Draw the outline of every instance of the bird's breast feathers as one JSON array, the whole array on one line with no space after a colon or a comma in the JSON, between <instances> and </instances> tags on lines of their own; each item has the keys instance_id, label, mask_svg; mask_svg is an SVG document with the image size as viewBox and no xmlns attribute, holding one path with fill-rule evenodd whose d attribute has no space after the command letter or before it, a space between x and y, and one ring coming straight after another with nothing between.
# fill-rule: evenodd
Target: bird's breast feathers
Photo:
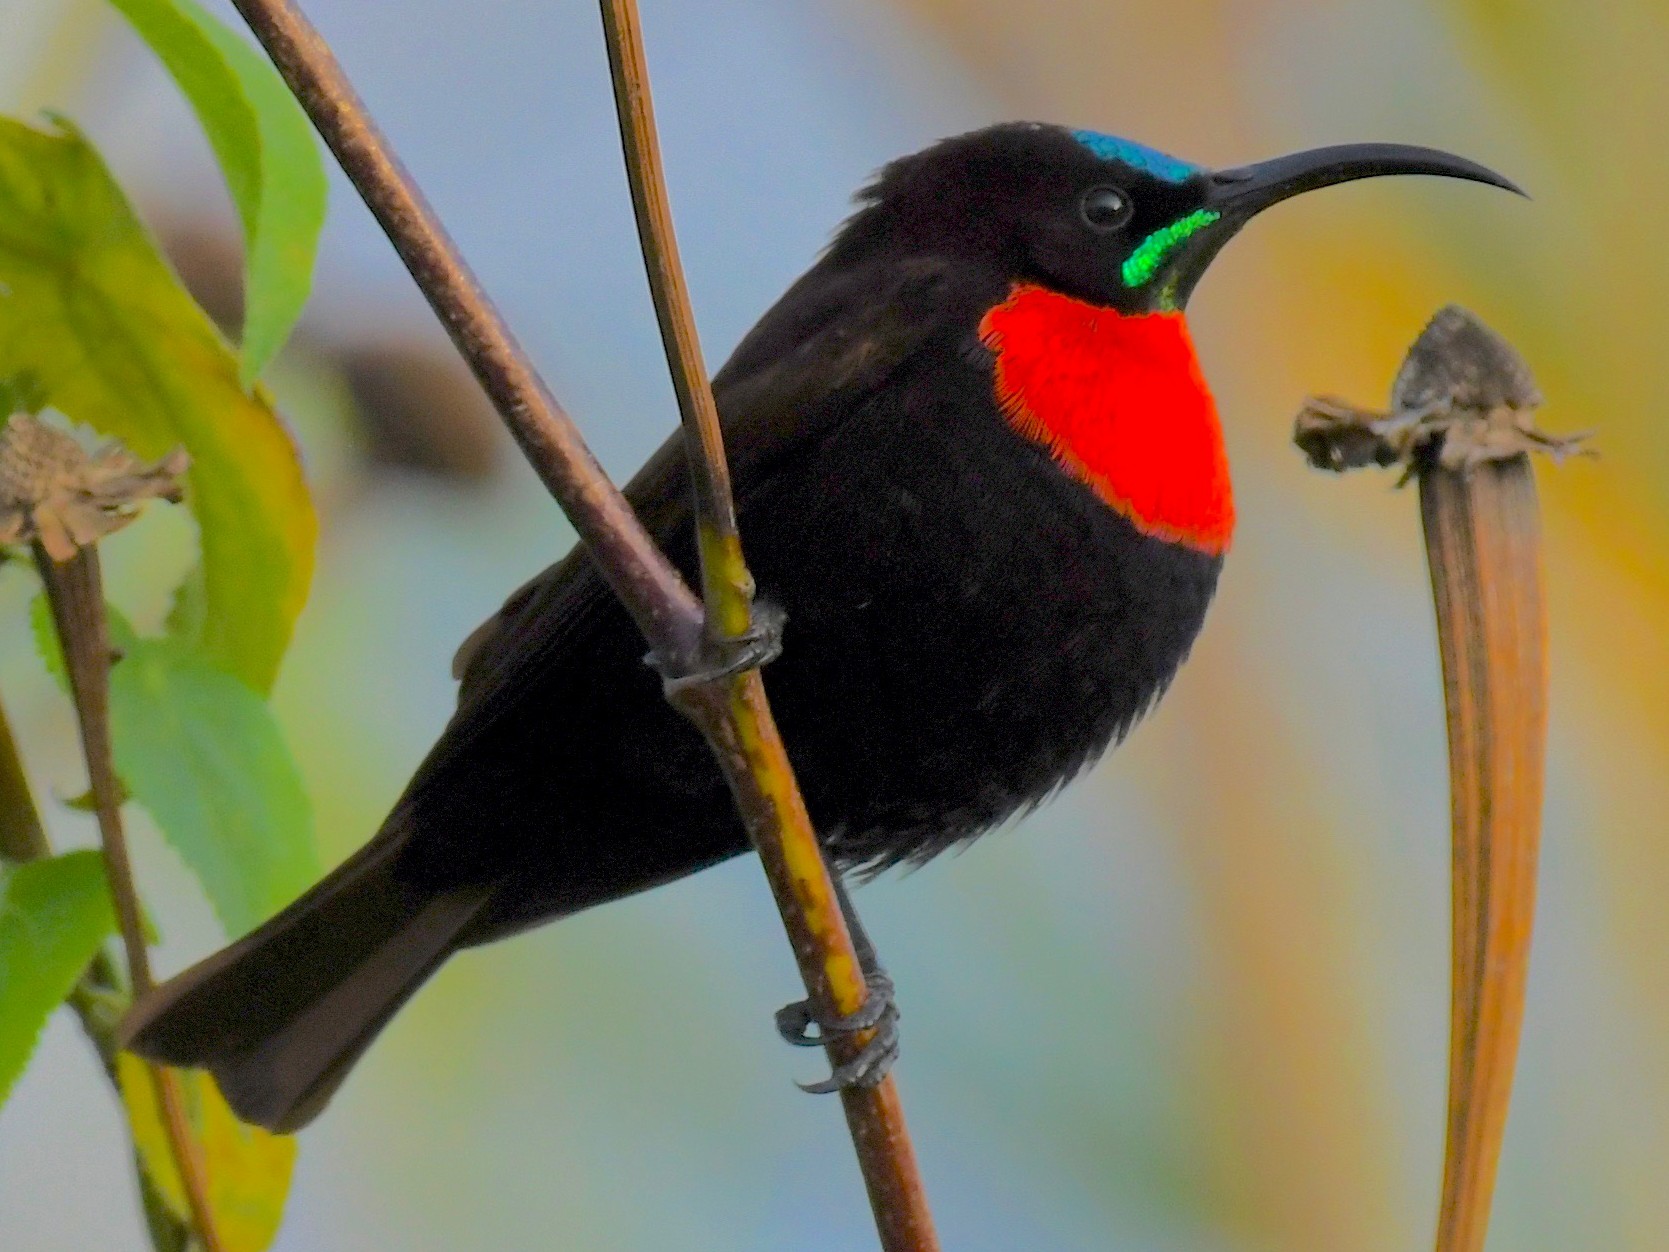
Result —
<instances>
[{"instance_id":1,"label":"bird's breast feathers","mask_svg":"<svg viewBox=\"0 0 1669 1252\"><path fill-rule=\"evenodd\" d=\"M1235 518L1229 472L1218 413L1200 369L1185 320L1180 313L1123 314L1029 284L1016 283L1005 300L988 311L979 324L980 339L993 354L996 400L1016 432L1047 447L1059 465L1145 533L1219 556L1229 545Z\"/></svg>"}]
</instances>

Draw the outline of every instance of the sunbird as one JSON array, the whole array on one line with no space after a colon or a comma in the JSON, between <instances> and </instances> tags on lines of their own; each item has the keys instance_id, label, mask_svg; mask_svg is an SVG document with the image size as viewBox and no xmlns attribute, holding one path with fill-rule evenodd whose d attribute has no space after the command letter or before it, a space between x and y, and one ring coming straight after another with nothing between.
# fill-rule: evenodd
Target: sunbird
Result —
<instances>
[{"instance_id":1,"label":"sunbird","mask_svg":"<svg viewBox=\"0 0 1669 1252\"><path fill-rule=\"evenodd\" d=\"M923 863L1043 801L1119 741L1164 692L1201 629L1236 520L1222 428L1184 317L1188 297L1218 251L1258 212L1305 191L1377 175L1434 174L1519 190L1502 175L1446 152L1397 144L1343 144L1215 171L1111 135L1038 123L1005 123L944 140L883 167L822 255L748 333L712 382L731 462L743 541L769 629L738 666L779 650L766 687L832 869L846 876ZM240 1118L289 1131L316 1115L384 1025L451 954L688 875L751 847L718 768L698 732L667 703L638 631L582 545L519 589L458 651L458 708L375 837L314 888L262 926L143 997L123 1024L127 1046L157 1061L209 1069ZM689 469L683 437L674 434L625 488L638 517L688 578L697 575ZM876 1005L858 1020L822 1020L803 1002L778 1016L793 1043L870 1027L873 1042L818 1089L878 1081L898 1047L889 983L864 943Z\"/></svg>"}]
</instances>

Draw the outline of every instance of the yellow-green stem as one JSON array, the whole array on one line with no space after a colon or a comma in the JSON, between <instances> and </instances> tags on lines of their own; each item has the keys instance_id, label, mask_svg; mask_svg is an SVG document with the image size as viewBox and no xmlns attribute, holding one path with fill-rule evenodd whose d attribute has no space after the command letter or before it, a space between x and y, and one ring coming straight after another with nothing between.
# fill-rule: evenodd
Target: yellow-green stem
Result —
<instances>
[{"instance_id":1,"label":"yellow-green stem","mask_svg":"<svg viewBox=\"0 0 1669 1252\"><path fill-rule=\"evenodd\" d=\"M709 385L677 248L659 155L647 66L635 0L600 0L622 143L640 242L689 451L708 641L715 644L742 637L751 630L754 584L743 557L717 408ZM721 764L767 876L811 998L830 1012L845 1016L862 1009L869 992L817 838L768 705L760 675L753 671L677 696L676 703L704 731ZM939 1247L894 1080L890 1075L874 1088L842 1091L843 1103L885 1252L932 1252ZM871 1040L870 1031L831 1044L831 1059L838 1064Z\"/></svg>"}]
</instances>

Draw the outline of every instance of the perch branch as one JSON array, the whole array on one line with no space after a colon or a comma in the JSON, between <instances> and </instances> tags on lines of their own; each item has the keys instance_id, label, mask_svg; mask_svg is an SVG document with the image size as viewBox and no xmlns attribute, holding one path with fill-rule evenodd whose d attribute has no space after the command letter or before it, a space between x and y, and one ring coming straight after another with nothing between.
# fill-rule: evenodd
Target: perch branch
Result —
<instances>
[{"instance_id":1,"label":"perch branch","mask_svg":"<svg viewBox=\"0 0 1669 1252\"><path fill-rule=\"evenodd\" d=\"M634 196L664 337L691 446L699 513L706 611L658 548L587 449L573 422L551 396L415 186L375 127L324 40L290 0L232 0L381 225L529 459L590 549L601 573L632 614L666 672L698 675L716 645L748 635L751 623L751 581L741 557L718 426L678 268L655 150L635 15L629 8L604 6ZM681 684L674 701L704 731L726 775L752 840L761 852L810 994L837 1015L857 1011L868 992L756 672ZM886 1248L895 1252L936 1248L895 1086L891 1079L872 1089L842 1092ZM865 1041L860 1036L832 1045L842 1058Z\"/></svg>"},{"instance_id":2,"label":"perch branch","mask_svg":"<svg viewBox=\"0 0 1669 1252\"><path fill-rule=\"evenodd\" d=\"M750 629L753 586L742 558L723 438L682 269L662 169L648 73L636 7L632 0L602 0L601 11L623 151L640 243L663 344L690 455L692 486L697 505L704 597L710 626L734 638Z\"/></svg>"},{"instance_id":3,"label":"perch branch","mask_svg":"<svg viewBox=\"0 0 1669 1252\"><path fill-rule=\"evenodd\" d=\"M600 0L625 162L645 263L691 460L707 621L712 634L733 639L750 632L753 582L743 558L721 432L679 256L659 153L648 70L635 0ZM869 992L816 836L755 668L679 700L708 738L723 767L763 864L809 994L836 1016L860 1012ZM894 1079L890 1074L874 1087L847 1087L841 1096L881 1238L887 1252L938 1248L932 1219ZM837 1064L868 1042L868 1032L830 1045L831 1060Z\"/></svg>"}]
</instances>

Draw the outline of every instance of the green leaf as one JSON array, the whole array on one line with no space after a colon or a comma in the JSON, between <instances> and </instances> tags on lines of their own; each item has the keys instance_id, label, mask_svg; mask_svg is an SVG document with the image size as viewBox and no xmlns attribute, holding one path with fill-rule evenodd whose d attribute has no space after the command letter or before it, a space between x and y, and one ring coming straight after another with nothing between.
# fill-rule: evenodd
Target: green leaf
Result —
<instances>
[{"instance_id":1,"label":"green leaf","mask_svg":"<svg viewBox=\"0 0 1669 1252\"><path fill-rule=\"evenodd\" d=\"M64 690L68 691L68 676L62 648L57 635L50 605L44 593L33 598L30 607L30 624L37 652L49 674Z\"/></svg>"},{"instance_id":2,"label":"green leaf","mask_svg":"<svg viewBox=\"0 0 1669 1252\"><path fill-rule=\"evenodd\" d=\"M203 1169L208 1200L222 1247L228 1252L262 1252L271 1245L280 1226L297 1150L296 1140L239 1122L208 1075L194 1071L174 1071ZM126 1051L117 1056L118 1080L143 1168L178 1219L190 1220L189 1205L164 1125L152 1075L144 1063Z\"/></svg>"},{"instance_id":3,"label":"green leaf","mask_svg":"<svg viewBox=\"0 0 1669 1252\"><path fill-rule=\"evenodd\" d=\"M241 378L247 387L287 339L308 297L318 236L326 213L327 182L309 121L266 58L192 0L111 0L156 53L193 107L209 139L241 219L247 256Z\"/></svg>"},{"instance_id":4,"label":"green leaf","mask_svg":"<svg viewBox=\"0 0 1669 1252\"><path fill-rule=\"evenodd\" d=\"M264 693L270 686L311 580L316 524L295 448L260 387L251 396L240 386L236 358L157 253L96 153L73 128L52 134L0 117L0 377L33 372L58 411L126 442L139 456L156 457L183 443L192 456L186 499L200 526L204 613L201 645L214 662Z\"/></svg>"},{"instance_id":5,"label":"green leaf","mask_svg":"<svg viewBox=\"0 0 1669 1252\"><path fill-rule=\"evenodd\" d=\"M4 1099L26 1064L46 1019L70 992L105 937L115 928L101 855L93 851L78 851L21 865L0 868L0 1102Z\"/></svg>"},{"instance_id":6,"label":"green leaf","mask_svg":"<svg viewBox=\"0 0 1669 1252\"><path fill-rule=\"evenodd\" d=\"M140 638L118 609L107 608L111 643L121 657L111 672L110 710L114 760L128 798L142 804L200 882L229 935L241 935L288 903L319 876L311 832L311 811L296 767L265 701L236 679L212 667L181 638ZM30 613L36 646L49 673L67 690L67 678L45 595L32 602Z\"/></svg>"},{"instance_id":7,"label":"green leaf","mask_svg":"<svg viewBox=\"0 0 1669 1252\"><path fill-rule=\"evenodd\" d=\"M116 767L123 781L198 878L229 935L239 936L273 914L319 877L311 830L311 811L295 765L266 703L241 681L212 667L175 639L140 639L113 619L111 639L124 656L111 673L111 723Z\"/></svg>"},{"instance_id":8,"label":"green leaf","mask_svg":"<svg viewBox=\"0 0 1669 1252\"><path fill-rule=\"evenodd\" d=\"M193 568L176 588L165 623L167 631L171 636L194 647L199 646L205 630L208 610L205 593L204 571L200 565Z\"/></svg>"}]
</instances>

